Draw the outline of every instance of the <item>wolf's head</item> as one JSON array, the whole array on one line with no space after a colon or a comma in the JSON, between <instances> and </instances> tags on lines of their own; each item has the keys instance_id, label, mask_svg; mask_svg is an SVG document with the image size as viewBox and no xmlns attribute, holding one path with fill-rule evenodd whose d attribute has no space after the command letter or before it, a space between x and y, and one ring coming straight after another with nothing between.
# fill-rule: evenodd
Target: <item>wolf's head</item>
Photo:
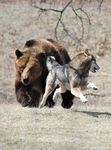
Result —
<instances>
[{"instance_id":1,"label":"wolf's head","mask_svg":"<svg viewBox=\"0 0 111 150\"><path fill-rule=\"evenodd\" d=\"M84 52L84 53L89 61L90 63L90 71L94 73L98 70L100 69L99 65L97 64L96 59L93 55L89 53L88 49L87 48Z\"/></svg>"},{"instance_id":2,"label":"wolf's head","mask_svg":"<svg viewBox=\"0 0 111 150\"><path fill-rule=\"evenodd\" d=\"M52 71L52 68L56 66L58 64L54 56L48 56L46 62L47 69L50 71L51 69Z\"/></svg>"},{"instance_id":3,"label":"wolf's head","mask_svg":"<svg viewBox=\"0 0 111 150\"><path fill-rule=\"evenodd\" d=\"M90 71L94 73L98 70L100 69L100 68L96 61L96 59L92 54L91 58Z\"/></svg>"},{"instance_id":4,"label":"wolf's head","mask_svg":"<svg viewBox=\"0 0 111 150\"><path fill-rule=\"evenodd\" d=\"M89 53L88 49L84 50L86 51L81 52L75 56L75 59L73 60L73 64L75 60L75 64L76 63L79 65L77 66L82 66L85 70L85 68L89 70L94 73L98 70L100 69L99 65L97 64L96 59L93 55Z\"/></svg>"}]
</instances>

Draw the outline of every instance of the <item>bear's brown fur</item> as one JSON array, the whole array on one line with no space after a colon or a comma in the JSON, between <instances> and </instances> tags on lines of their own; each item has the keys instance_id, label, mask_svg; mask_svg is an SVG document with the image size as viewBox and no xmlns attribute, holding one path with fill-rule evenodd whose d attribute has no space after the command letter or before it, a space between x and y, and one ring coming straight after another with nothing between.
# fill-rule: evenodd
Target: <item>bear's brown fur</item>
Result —
<instances>
[{"instance_id":1,"label":"bear's brown fur","mask_svg":"<svg viewBox=\"0 0 111 150\"><path fill-rule=\"evenodd\" d=\"M45 82L47 74L48 73L45 65L46 59L46 57L50 55L55 56L57 60L60 64L64 64L69 62L70 60L70 58L65 48L62 46L57 42L51 39L41 39L39 40L31 40L26 42L24 47L23 50L23 51L16 50L16 57L17 57L15 65L16 65L16 72L15 89L16 97L18 102L22 104L22 106L31 106L31 107L35 106L37 107L44 92L45 88ZM72 105L72 99L73 97L69 91L65 92L67 93L62 94L63 99L62 106L66 108L70 108ZM48 105L50 107L54 105L54 103L52 100L52 95L50 95L46 103L46 105Z\"/></svg>"}]
</instances>

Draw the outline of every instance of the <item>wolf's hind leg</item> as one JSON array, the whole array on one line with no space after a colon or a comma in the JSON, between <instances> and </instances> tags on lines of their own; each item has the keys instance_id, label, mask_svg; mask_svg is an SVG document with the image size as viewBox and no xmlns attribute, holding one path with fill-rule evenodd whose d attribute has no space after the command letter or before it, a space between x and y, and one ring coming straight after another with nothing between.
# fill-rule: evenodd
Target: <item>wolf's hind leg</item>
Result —
<instances>
[{"instance_id":1,"label":"wolf's hind leg","mask_svg":"<svg viewBox=\"0 0 111 150\"><path fill-rule=\"evenodd\" d=\"M71 92L74 96L79 97L82 102L87 102L88 101L83 94L80 88L71 88Z\"/></svg>"}]
</instances>

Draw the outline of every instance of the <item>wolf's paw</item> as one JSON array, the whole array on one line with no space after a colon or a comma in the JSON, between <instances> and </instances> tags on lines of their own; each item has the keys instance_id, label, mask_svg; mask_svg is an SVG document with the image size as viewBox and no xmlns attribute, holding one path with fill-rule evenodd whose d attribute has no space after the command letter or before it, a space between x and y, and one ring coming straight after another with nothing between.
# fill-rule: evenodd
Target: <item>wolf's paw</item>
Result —
<instances>
[{"instance_id":1,"label":"wolf's paw","mask_svg":"<svg viewBox=\"0 0 111 150\"><path fill-rule=\"evenodd\" d=\"M39 106L39 108L43 108L45 104L43 103L45 102L41 102Z\"/></svg>"},{"instance_id":2,"label":"wolf's paw","mask_svg":"<svg viewBox=\"0 0 111 150\"><path fill-rule=\"evenodd\" d=\"M88 102L88 101L85 97L83 100L82 98L82 103L84 103Z\"/></svg>"},{"instance_id":3,"label":"wolf's paw","mask_svg":"<svg viewBox=\"0 0 111 150\"><path fill-rule=\"evenodd\" d=\"M96 86L92 88L95 90L99 90L98 89Z\"/></svg>"},{"instance_id":4,"label":"wolf's paw","mask_svg":"<svg viewBox=\"0 0 111 150\"><path fill-rule=\"evenodd\" d=\"M89 83L87 87L90 88L95 89L93 90L98 90L97 86L93 83Z\"/></svg>"}]
</instances>

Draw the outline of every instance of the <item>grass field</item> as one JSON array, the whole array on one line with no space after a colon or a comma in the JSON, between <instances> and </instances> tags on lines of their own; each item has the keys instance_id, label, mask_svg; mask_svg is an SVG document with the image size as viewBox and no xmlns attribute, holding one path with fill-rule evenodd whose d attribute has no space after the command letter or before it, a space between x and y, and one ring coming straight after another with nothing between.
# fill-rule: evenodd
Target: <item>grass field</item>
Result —
<instances>
[{"instance_id":1,"label":"grass field","mask_svg":"<svg viewBox=\"0 0 111 150\"><path fill-rule=\"evenodd\" d=\"M19 105L16 101L14 90L15 70L15 49L21 49L26 41L30 39L37 38L43 38L48 37L54 38L54 29L58 16L54 13L50 13L46 12L39 17L39 11L31 6L26 4L22 5L18 4L0 4L0 150L111 150L111 81L111 8L105 5L102 9L101 13L99 13L98 9L93 6L87 7L84 8L90 16L91 22L90 29L88 32L88 24L86 20L84 20L85 30L85 34L80 46L67 36L65 34L60 26L58 34L59 38L59 41L68 48L68 51L72 58L72 56L76 49L81 49L86 47L90 47L92 52L97 56L97 61L101 69L95 74L91 73L89 80L93 82L97 85L98 89L97 91L89 90L84 92L89 101L85 104L82 104L76 97L74 100L74 104L72 108L67 110L62 108L59 104L53 108L49 109L50 108L37 109L39 108L24 108ZM69 8L63 18L70 32L74 36L75 34L80 37L81 26L79 20L74 20L73 15Z\"/></svg>"},{"instance_id":2,"label":"grass field","mask_svg":"<svg viewBox=\"0 0 111 150\"><path fill-rule=\"evenodd\" d=\"M93 150L101 150L99 149L110 150L111 148L111 131L110 133L111 126L110 128L111 120L111 112L108 108L104 107L90 106L77 106L73 107L69 110L62 109L61 107L57 106L55 108L51 109L46 108L40 109L36 109L24 108L20 107L22 106L9 104L9 105L2 104L0 110L0 146L1 150L13 150L11 149L18 150L29 150L33 149L34 150L38 149L45 150L61 149L66 150L68 149L73 150L84 150L88 149Z\"/></svg>"}]
</instances>

